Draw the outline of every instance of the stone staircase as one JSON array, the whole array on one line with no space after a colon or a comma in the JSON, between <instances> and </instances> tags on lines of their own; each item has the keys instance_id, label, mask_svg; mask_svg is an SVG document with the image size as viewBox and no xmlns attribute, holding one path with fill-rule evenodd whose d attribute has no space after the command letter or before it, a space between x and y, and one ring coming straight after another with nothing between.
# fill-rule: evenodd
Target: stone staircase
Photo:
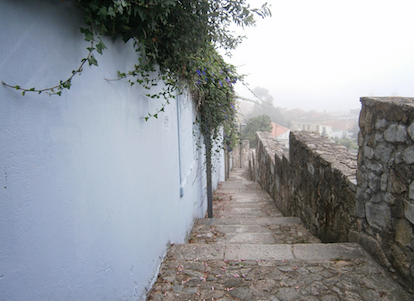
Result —
<instances>
[{"instance_id":1,"label":"stone staircase","mask_svg":"<svg viewBox=\"0 0 414 301\"><path fill-rule=\"evenodd\" d=\"M256 183L249 180L247 171L243 169L234 169L227 181L220 184L213 198L213 219L205 218L197 220L189 239L189 243L172 245L161 267L159 276L148 296L148 300L270 300L274 301L311 300L333 301L340 300L410 300L405 291L397 284L375 263L369 257L359 245L350 243L323 244L306 229L297 217L283 217L268 194Z\"/></svg>"}]
</instances>

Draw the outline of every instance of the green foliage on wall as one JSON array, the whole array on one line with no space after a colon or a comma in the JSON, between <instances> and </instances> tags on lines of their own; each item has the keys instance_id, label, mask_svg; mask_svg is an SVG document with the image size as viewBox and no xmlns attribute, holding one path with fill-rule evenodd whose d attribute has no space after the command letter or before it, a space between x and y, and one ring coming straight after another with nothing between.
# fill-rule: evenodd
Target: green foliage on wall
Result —
<instances>
[{"instance_id":1,"label":"green foliage on wall","mask_svg":"<svg viewBox=\"0 0 414 301\"><path fill-rule=\"evenodd\" d=\"M70 89L72 77L82 72L85 63L98 66L98 61L94 54L101 54L106 47L99 36L109 36L114 39L121 38L126 42L132 39L137 53L137 63L128 70L117 71L119 79L126 78L131 85L140 84L148 90L147 97L156 99L163 98L164 102L156 112L149 112L145 118L158 117L158 115L175 95L184 89L190 90L199 113L197 119L203 134L216 139L222 139L219 134L222 127L228 132L225 137L234 137L235 104L236 96L233 85L238 80L243 78L237 74L235 67L227 64L217 51L218 46L230 52L242 41L243 37L234 34L230 29L230 25L251 26L255 24L254 16L266 17L271 14L266 4L259 9L253 9L243 0L82 0L71 0L77 4L84 15L86 27L79 29L89 43L87 56L81 60L80 68L73 70L68 80L61 80L56 86L44 89L26 88L16 85L2 84L21 91L23 95L27 92L47 93L61 95L64 89ZM166 84L163 90L156 94L150 94L151 88L160 81ZM226 139L228 144L235 139Z\"/></svg>"}]
</instances>

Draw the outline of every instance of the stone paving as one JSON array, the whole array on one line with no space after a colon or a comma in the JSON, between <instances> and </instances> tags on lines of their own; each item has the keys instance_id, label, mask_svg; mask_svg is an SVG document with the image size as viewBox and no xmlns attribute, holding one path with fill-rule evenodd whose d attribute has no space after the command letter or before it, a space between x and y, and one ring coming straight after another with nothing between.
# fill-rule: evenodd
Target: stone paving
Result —
<instances>
[{"instance_id":1,"label":"stone paving","mask_svg":"<svg viewBox=\"0 0 414 301\"><path fill-rule=\"evenodd\" d=\"M220 185L214 196L213 211L215 219L199 219L193 229L188 244L180 244L172 245L161 267L157 281L148 296L148 300L242 300L247 301L258 300L286 301L295 300L349 301L354 300L412 300L403 289L390 278L366 253L359 245L351 243L323 244L309 233L297 217L282 217L271 198L255 183L247 180L246 170L236 169L231 173L230 179Z\"/></svg>"}]
</instances>

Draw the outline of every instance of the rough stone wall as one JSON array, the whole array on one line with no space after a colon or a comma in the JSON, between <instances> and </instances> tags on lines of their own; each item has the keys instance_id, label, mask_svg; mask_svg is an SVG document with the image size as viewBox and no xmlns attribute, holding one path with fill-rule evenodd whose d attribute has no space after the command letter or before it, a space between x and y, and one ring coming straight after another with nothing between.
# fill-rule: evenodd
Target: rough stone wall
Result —
<instances>
[{"instance_id":1,"label":"rough stone wall","mask_svg":"<svg viewBox=\"0 0 414 301\"><path fill-rule=\"evenodd\" d=\"M359 139L358 170L357 176L358 182L356 201L356 213L357 221L350 234L350 239L359 243L384 265L390 267L391 271L396 270L406 281L408 286L414 287L414 190L414 98L361 98L362 106L359 123L360 129Z\"/></svg>"},{"instance_id":2,"label":"rough stone wall","mask_svg":"<svg viewBox=\"0 0 414 301\"><path fill-rule=\"evenodd\" d=\"M316 133L296 131L290 133L290 147L289 154L285 153L280 145L269 133L257 132L256 166L257 180L260 184L274 199L279 209L286 216L294 215L300 217L307 227L324 242L347 241L350 228L354 220L356 183L356 156L350 153L347 149Z\"/></svg>"},{"instance_id":3,"label":"rough stone wall","mask_svg":"<svg viewBox=\"0 0 414 301\"><path fill-rule=\"evenodd\" d=\"M282 214L300 217L307 227L324 242L350 241L359 243L381 264L395 275L396 279L407 288L414 288L414 114L414 98L360 98L363 106L360 117L359 150L358 159L345 148L316 133L301 131L291 132L289 154L284 153L281 146L269 133L257 132L257 140L256 157L250 163L251 173L260 184L274 199Z\"/></svg>"},{"instance_id":4,"label":"rough stone wall","mask_svg":"<svg viewBox=\"0 0 414 301\"><path fill-rule=\"evenodd\" d=\"M251 160L249 164L251 179L257 181L273 198L280 211L286 216L292 215L293 209L295 207L294 200L290 197L294 191L294 187L290 171L291 171L288 153L283 151L283 145L278 142L269 132L257 132L256 145L255 151L252 155Z\"/></svg>"},{"instance_id":5,"label":"rough stone wall","mask_svg":"<svg viewBox=\"0 0 414 301\"><path fill-rule=\"evenodd\" d=\"M256 159L256 149L252 149L250 153L249 160L249 166L250 178L252 181L256 181L257 176Z\"/></svg>"},{"instance_id":6,"label":"rough stone wall","mask_svg":"<svg viewBox=\"0 0 414 301\"><path fill-rule=\"evenodd\" d=\"M274 156L274 162L275 166L274 170L275 174L275 179L273 197L279 210L286 216L290 216L293 215L293 210L296 206L295 199L290 197L290 195L293 195L294 189L294 182L291 175L291 171L289 159L289 153L285 151L280 146L283 144L280 144L278 148L275 149ZM271 135L268 139L272 139Z\"/></svg>"},{"instance_id":7,"label":"rough stone wall","mask_svg":"<svg viewBox=\"0 0 414 301\"><path fill-rule=\"evenodd\" d=\"M281 148L277 141L272 137L270 133L266 132L257 132L256 143L256 179L264 190L265 190L272 196L274 195L275 179L275 160L274 155L276 151L281 149Z\"/></svg>"},{"instance_id":8,"label":"rough stone wall","mask_svg":"<svg viewBox=\"0 0 414 301\"><path fill-rule=\"evenodd\" d=\"M247 140L243 140L241 146L241 151L242 161L241 159L242 168L248 168L252 150L249 147L249 141ZM233 149L232 154L232 168L240 168L240 145L238 145Z\"/></svg>"},{"instance_id":9,"label":"rough stone wall","mask_svg":"<svg viewBox=\"0 0 414 301\"><path fill-rule=\"evenodd\" d=\"M295 202L292 210L294 215L300 217L307 227L324 242L338 242L347 241L350 227L354 220L354 210L356 186L356 156L350 152L344 147L317 133L300 131L290 133L290 155L291 161L290 166L293 189L291 197Z\"/></svg>"}]
</instances>

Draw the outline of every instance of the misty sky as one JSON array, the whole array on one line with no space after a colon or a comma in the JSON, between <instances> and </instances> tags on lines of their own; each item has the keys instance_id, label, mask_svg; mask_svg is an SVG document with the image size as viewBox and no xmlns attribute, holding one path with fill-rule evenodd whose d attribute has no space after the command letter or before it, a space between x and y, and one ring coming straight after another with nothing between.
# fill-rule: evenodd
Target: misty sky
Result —
<instances>
[{"instance_id":1,"label":"misty sky","mask_svg":"<svg viewBox=\"0 0 414 301\"><path fill-rule=\"evenodd\" d=\"M347 110L351 108L360 108L359 98L364 95L387 96L398 94L400 96L414 96L414 24L412 14L414 7L414 0L349 0L345 1L321 0L270 0L273 17L258 21L256 27L248 28L240 32L248 37L233 53L233 57L226 59L237 67L240 74L249 74L246 80L252 90L257 86L266 88L274 98L274 105L279 107L294 108L299 107L306 110L315 109L319 111ZM239 83L235 89L242 96L252 98L248 91ZM252 7L259 7L266 1L248 0Z\"/></svg>"}]
</instances>

